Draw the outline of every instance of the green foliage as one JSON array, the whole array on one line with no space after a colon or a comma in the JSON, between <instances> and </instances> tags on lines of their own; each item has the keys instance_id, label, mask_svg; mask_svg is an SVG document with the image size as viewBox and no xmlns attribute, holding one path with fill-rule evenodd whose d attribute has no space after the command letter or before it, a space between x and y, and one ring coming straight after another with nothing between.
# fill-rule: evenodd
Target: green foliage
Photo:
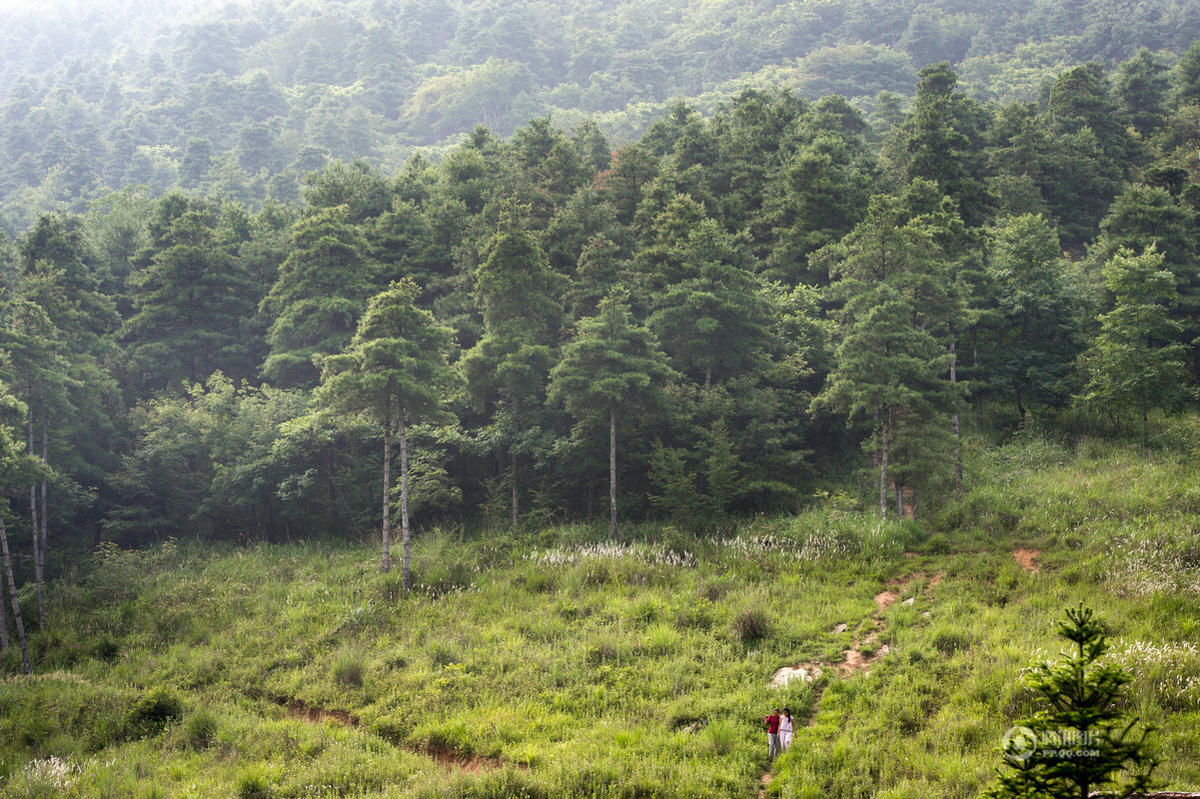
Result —
<instances>
[{"instance_id":1,"label":"green foliage","mask_svg":"<svg viewBox=\"0 0 1200 799\"><path fill-rule=\"evenodd\" d=\"M1066 617L1056 628L1060 637L1073 646L1055 663L1039 663L1029 677L1029 686L1047 707L1017 725L1031 731L1034 739L1016 735L1005 743L1005 764L1013 770L1000 776L997 787L988 795L999 797L1024 797L1034 795L1065 797L1089 795L1095 789L1115 788L1121 796L1143 793L1152 787L1151 773L1156 763L1148 739L1149 729L1134 732L1137 721L1119 707L1121 697L1131 678L1120 666L1100 661L1108 649L1106 629L1092 610L1082 605L1066 610Z\"/></svg>"},{"instance_id":2,"label":"green foliage","mask_svg":"<svg viewBox=\"0 0 1200 799\"><path fill-rule=\"evenodd\" d=\"M1082 363L1088 375L1088 383L1080 400L1090 407L1118 418L1130 409L1140 417L1143 443L1148 439L1148 413L1152 406L1170 405L1182 399L1185 367L1183 345L1170 343L1179 325L1168 317L1167 307L1174 296L1174 282L1170 273L1161 269L1163 256L1152 247L1140 256L1126 250L1119 251L1105 266L1106 285L1115 297L1113 310L1100 316L1101 329L1094 345L1083 357Z\"/></svg>"},{"instance_id":3,"label":"green foliage","mask_svg":"<svg viewBox=\"0 0 1200 799\"><path fill-rule=\"evenodd\" d=\"M136 736L156 735L168 724L176 721L181 718L183 710L181 701L174 692L163 688L155 688L138 699L129 712L129 726L132 734Z\"/></svg>"}]
</instances>

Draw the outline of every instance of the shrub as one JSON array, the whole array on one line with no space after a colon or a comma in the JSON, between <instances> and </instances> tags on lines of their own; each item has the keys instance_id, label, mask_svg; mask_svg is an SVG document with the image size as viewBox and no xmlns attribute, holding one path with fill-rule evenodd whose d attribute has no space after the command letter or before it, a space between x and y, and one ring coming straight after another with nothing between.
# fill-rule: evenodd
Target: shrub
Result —
<instances>
[{"instance_id":1,"label":"shrub","mask_svg":"<svg viewBox=\"0 0 1200 799\"><path fill-rule=\"evenodd\" d=\"M95 658L106 662L110 662L116 658L120 650L118 643L109 636L104 634L95 644L92 649L92 653Z\"/></svg>"},{"instance_id":2,"label":"shrub","mask_svg":"<svg viewBox=\"0 0 1200 799\"><path fill-rule=\"evenodd\" d=\"M129 715L130 730L135 737L157 734L169 723L180 718L182 714L182 706L178 697L168 689L157 688L152 690L136 702Z\"/></svg>"},{"instance_id":3,"label":"shrub","mask_svg":"<svg viewBox=\"0 0 1200 799\"><path fill-rule=\"evenodd\" d=\"M216 740L217 721L214 715L205 708L201 708L189 717L184 726L185 742L194 749L206 749Z\"/></svg>"},{"instance_id":4,"label":"shrub","mask_svg":"<svg viewBox=\"0 0 1200 799\"><path fill-rule=\"evenodd\" d=\"M734 634L742 643L749 643L766 637L769 633L769 625L765 615L760 609L747 609L738 614L730 625Z\"/></svg>"},{"instance_id":5,"label":"shrub","mask_svg":"<svg viewBox=\"0 0 1200 799\"><path fill-rule=\"evenodd\" d=\"M655 655L662 655L671 653L677 648L681 640L680 634L670 625L663 623L658 623L651 626L647 631L645 639L645 645L648 652Z\"/></svg>"},{"instance_id":6,"label":"shrub","mask_svg":"<svg viewBox=\"0 0 1200 799\"><path fill-rule=\"evenodd\" d=\"M333 663L333 675L336 683L346 687L362 687L366 666L365 660L362 654L347 647L342 647L335 655Z\"/></svg>"}]
</instances>

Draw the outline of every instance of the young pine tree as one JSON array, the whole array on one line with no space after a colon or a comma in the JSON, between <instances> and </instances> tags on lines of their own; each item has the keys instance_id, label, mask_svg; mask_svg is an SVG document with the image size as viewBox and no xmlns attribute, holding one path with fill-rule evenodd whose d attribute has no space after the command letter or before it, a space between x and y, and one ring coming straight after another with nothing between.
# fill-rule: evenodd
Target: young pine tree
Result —
<instances>
[{"instance_id":1,"label":"young pine tree","mask_svg":"<svg viewBox=\"0 0 1200 799\"><path fill-rule=\"evenodd\" d=\"M1012 771L1000 774L996 785L987 795L993 799L1087 799L1097 790L1105 791L1104 796L1119 799L1139 795L1151 788L1151 773L1155 765L1148 741L1149 728L1134 732L1138 722L1121 709L1123 688L1132 678L1116 664L1101 662L1107 648L1105 628L1092 610L1081 605L1066 611L1066 618L1058 624L1058 634L1072 645L1056 663L1040 663L1028 678L1030 687L1042 697L1047 708L1020 722L1012 729L1022 734L1007 736L1004 746L1005 763Z\"/></svg>"},{"instance_id":2,"label":"young pine tree","mask_svg":"<svg viewBox=\"0 0 1200 799\"><path fill-rule=\"evenodd\" d=\"M342 353L324 359L317 399L330 410L365 411L383 426L382 570L387 571L391 566L389 513L391 476L391 448L394 433L399 435L400 452L401 524L403 552L403 583L405 590L411 589L409 511L408 426L418 420L438 415L443 405L446 391L453 384L456 373L446 362L453 338L450 329L437 323L429 311L417 307L418 286L406 278L372 298L352 340Z\"/></svg>"}]
</instances>

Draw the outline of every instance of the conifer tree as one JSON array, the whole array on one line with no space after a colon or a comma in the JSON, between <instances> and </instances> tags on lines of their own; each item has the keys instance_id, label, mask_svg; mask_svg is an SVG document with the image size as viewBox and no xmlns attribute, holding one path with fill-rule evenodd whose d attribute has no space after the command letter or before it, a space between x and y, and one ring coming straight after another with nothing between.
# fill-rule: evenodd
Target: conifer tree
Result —
<instances>
[{"instance_id":1,"label":"conifer tree","mask_svg":"<svg viewBox=\"0 0 1200 799\"><path fill-rule=\"evenodd\" d=\"M469 385L478 403L484 405L497 397L503 404L502 415L509 431L507 445L510 463L511 516L514 527L519 523L519 457L525 442L536 432L548 373L553 361L552 347L556 340L562 314L560 299L562 281L550 268L537 241L510 216L501 223L501 228L492 238L486 259L476 273L476 298L484 320L485 336L462 358Z\"/></svg>"},{"instance_id":2,"label":"conifer tree","mask_svg":"<svg viewBox=\"0 0 1200 799\"><path fill-rule=\"evenodd\" d=\"M656 400L663 384L678 376L669 366L665 355L651 332L634 321L627 302L628 294L622 289L616 289L600 303L597 315L578 321L573 339L564 347L562 359L550 372L549 398L564 403L571 414L581 420L601 415L607 416L609 436L609 467L610 535L615 536L617 516L617 418L636 407Z\"/></svg>"},{"instance_id":3,"label":"conifer tree","mask_svg":"<svg viewBox=\"0 0 1200 799\"><path fill-rule=\"evenodd\" d=\"M1124 799L1152 790L1151 775L1156 763L1150 748L1148 727L1136 732L1137 720L1123 710L1124 688L1132 678L1118 665L1101 660L1108 649L1106 629L1091 609L1081 605L1068 609L1057 627L1059 636L1072 646L1054 663L1041 662L1028 678L1029 687L1039 694L1046 707L1033 716L1017 722L1004 744L1005 765L1012 770L999 775L996 786L987 794L992 799L1084 799L1099 795Z\"/></svg>"},{"instance_id":4,"label":"conifer tree","mask_svg":"<svg viewBox=\"0 0 1200 799\"><path fill-rule=\"evenodd\" d=\"M365 241L350 221L345 206L314 209L293 226L291 252L280 268L279 277L261 305L272 319L268 334L269 353L262 367L263 374L280 386L303 386L315 384L319 374L313 359L338 352L350 342L370 290Z\"/></svg>"},{"instance_id":5,"label":"conifer tree","mask_svg":"<svg viewBox=\"0 0 1200 799\"><path fill-rule=\"evenodd\" d=\"M446 362L452 343L452 331L436 321L430 312L417 306L418 287L412 280L401 280L371 299L350 344L339 354L324 358L317 400L327 409L366 412L383 427L382 555L381 568L387 572L391 566L390 543L391 448L394 433L399 435L403 585L406 590L411 588L410 558L408 429L414 422L439 417L446 400L446 392L455 382L455 372Z\"/></svg>"},{"instance_id":6,"label":"conifer tree","mask_svg":"<svg viewBox=\"0 0 1200 799\"><path fill-rule=\"evenodd\" d=\"M1185 385L1186 376L1184 347L1172 340L1178 335L1179 324L1168 317L1168 306L1176 294L1171 272L1161 268L1164 256L1152 247L1137 257L1130 250L1121 250L1104 267L1105 283L1115 299L1112 310L1100 316L1101 329L1092 348L1084 355L1083 362L1089 377L1081 402L1118 418L1124 411L1133 410L1140 416L1142 445L1147 445L1149 409L1153 407L1178 403L1186 396Z\"/></svg>"}]
</instances>

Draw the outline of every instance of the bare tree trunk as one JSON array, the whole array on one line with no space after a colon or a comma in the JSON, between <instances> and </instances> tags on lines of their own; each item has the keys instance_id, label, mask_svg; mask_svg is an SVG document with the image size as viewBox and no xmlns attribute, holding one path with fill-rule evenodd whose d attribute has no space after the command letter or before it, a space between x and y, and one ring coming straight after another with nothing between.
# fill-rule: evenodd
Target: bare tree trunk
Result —
<instances>
[{"instance_id":1,"label":"bare tree trunk","mask_svg":"<svg viewBox=\"0 0 1200 799\"><path fill-rule=\"evenodd\" d=\"M903 487L899 482L895 483L896 495L897 518L901 520L905 519L905 508L903 496Z\"/></svg>"},{"instance_id":2,"label":"bare tree trunk","mask_svg":"<svg viewBox=\"0 0 1200 799\"><path fill-rule=\"evenodd\" d=\"M889 424L890 420L888 409L885 408L883 413L882 442L879 464L880 472L880 506L883 519L887 520L887 513L888 499L887 495L888 475L889 435Z\"/></svg>"},{"instance_id":3,"label":"bare tree trunk","mask_svg":"<svg viewBox=\"0 0 1200 799\"><path fill-rule=\"evenodd\" d=\"M5 607L3 600L3 586L0 584L0 652L7 652L9 645L9 640Z\"/></svg>"},{"instance_id":4,"label":"bare tree trunk","mask_svg":"<svg viewBox=\"0 0 1200 799\"><path fill-rule=\"evenodd\" d=\"M391 469L391 445L392 423L389 411L385 420L383 467L383 490L381 531L382 547L382 555L381 568L384 573L388 572L391 566L390 551L390 491Z\"/></svg>"},{"instance_id":5,"label":"bare tree trunk","mask_svg":"<svg viewBox=\"0 0 1200 799\"><path fill-rule=\"evenodd\" d=\"M705 378L704 387L707 389L711 387L712 379L712 366L710 365L706 367L705 374Z\"/></svg>"},{"instance_id":6,"label":"bare tree trunk","mask_svg":"<svg viewBox=\"0 0 1200 799\"><path fill-rule=\"evenodd\" d=\"M955 493L957 498L961 498L963 481L962 454L960 431L959 410L956 398L952 418L952 428L954 440L955 478ZM951 338L949 349L951 357L950 364L950 381L952 385L957 385L957 364L956 343L955 339Z\"/></svg>"},{"instance_id":7,"label":"bare tree trunk","mask_svg":"<svg viewBox=\"0 0 1200 799\"><path fill-rule=\"evenodd\" d=\"M616 409L615 402L610 401L610 420L609 441L610 445L609 470L610 525L610 537L615 538L616 534L617 506L616 479Z\"/></svg>"},{"instance_id":8,"label":"bare tree trunk","mask_svg":"<svg viewBox=\"0 0 1200 799\"><path fill-rule=\"evenodd\" d=\"M27 641L19 604L5 527L2 516L0 516L0 553L2 551L9 590L10 600L14 615L15 625L22 654L22 661L25 674L31 674L31 670L29 658Z\"/></svg>"},{"instance_id":9,"label":"bare tree trunk","mask_svg":"<svg viewBox=\"0 0 1200 799\"><path fill-rule=\"evenodd\" d=\"M918 487L913 486L912 501L911 505L912 509L912 518L915 520L919 519L919 506Z\"/></svg>"},{"instance_id":10,"label":"bare tree trunk","mask_svg":"<svg viewBox=\"0 0 1200 799\"><path fill-rule=\"evenodd\" d=\"M30 507L31 523L33 534L33 554L37 604L37 612L39 627L43 625L43 591L42 582L43 576L40 546L40 529L37 498L37 484L35 480L31 480L30 487ZM28 453L31 459L35 457L33 423L33 413L31 407L28 419Z\"/></svg>"},{"instance_id":11,"label":"bare tree trunk","mask_svg":"<svg viewBox=\"0 0 1200 799\"><path fill-rule=\"evenodd\" d=\"M519 523L519 495L518 472L518 457L516 447L516 443L519 432L519 406L516 400L513 400L513 409L514 440L511 451L511 515L512 525L515 529Z\"/></svg>"},{"instance_id":12,"label":"bare tree trunk","mask_svg":"<svg viewBox=\"0 0 1200 799\"><path fill-rule=\"evenodd\" d=\"M45 573L48 562L48 522L47 499L47 480L44 475L41 484L41 507L40 520L41 524L40 543L40 549L43 566L43 573ZM42 450L41 457L43 466L48 467L48 444L49 440L48 431L48 412L44 412L42 431Z\"/></svg>"},{"instance_id":13,"label":"bare tree trunk","mask_svg":"<svg viewBox=\"0 0 1200 799\"><path fill-rule=\"evenodd\" d=\"M408 503L409 484L408 479L408 468L407 435L403 407L399 413L400 454L401 466L401 520L403 555L403 574L402 583L405 591L411 590L410 547L410 533Z\"/></svg>"}]
</instances>

